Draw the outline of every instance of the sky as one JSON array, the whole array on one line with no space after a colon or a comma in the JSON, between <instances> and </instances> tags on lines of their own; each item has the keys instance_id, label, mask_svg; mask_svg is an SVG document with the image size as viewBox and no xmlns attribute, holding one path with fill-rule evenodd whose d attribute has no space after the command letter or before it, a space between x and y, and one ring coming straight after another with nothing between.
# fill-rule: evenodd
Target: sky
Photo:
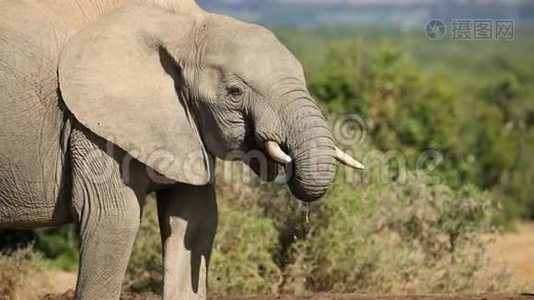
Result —
<instances>
[{"instance_id":1,"label":"sky","mask_svg":"<svg viewBox=\"0 0 534 300\"><path fill-rule=\"evenodd\" d=\"M277 2L282 4L287 3L322 4L342 3L351 4L393 4L397 5L416 4L423 4L443 2L447 0L275 0L272 2ZM512 5L521 2L525 2L529 0L459 0L459 2L483 3L494 2L506 3ZM256 0L197 0L201 3L214 2L234 4L237 3L244 3L258 1Z\"/></svg>"},{"instance_id":2,"label":"sky","mask_svg":"<svg viewBox=\"0 0 534 300\"><path fill-rule=\"evenodd\" d=\"M420 27L431 19L436 18L442 18L448 21L454 18L468 18L513 19L520 23L534 19L534 0L197 0L200 5L209 11L218 12L263 25L301 25L305 26L326 25L354 25L377 26L402 26L402 28Z\"/></svg>"}]
</instances>

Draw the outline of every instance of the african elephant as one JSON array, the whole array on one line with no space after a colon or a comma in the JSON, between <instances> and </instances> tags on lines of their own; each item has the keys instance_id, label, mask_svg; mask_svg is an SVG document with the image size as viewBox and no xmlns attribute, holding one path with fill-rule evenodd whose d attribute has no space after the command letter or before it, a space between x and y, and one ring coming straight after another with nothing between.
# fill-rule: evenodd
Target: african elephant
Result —
<instances>
[{"instance_id":1,"label":"african elephant","mask_svg":"<svg viewBox=\"0 0 534 300\"><path fill-rule=\"evenodd\" d=\"M164 269L164 299L205 298L208 262L217 223L217 207L214 190L215 158L243 160L259 175L267 180L275 179L279 165L286 165L291 174L288 184L293 194L304 202L322 198L334 178L336 159L355 168L364 167L336 148L332 134L323 116L307 91L302 67L295 57L266 29L224 16L205 12L192 0L60 0L20 1L0 0L0 227L32 229L74 222L78 227L80 243L80 260L76 299L117 299L139 223L145 197L149 193L156 192L162 242ZM264 158L247 159L247 152L265 153Z\"/></svg>"}]
</instances>

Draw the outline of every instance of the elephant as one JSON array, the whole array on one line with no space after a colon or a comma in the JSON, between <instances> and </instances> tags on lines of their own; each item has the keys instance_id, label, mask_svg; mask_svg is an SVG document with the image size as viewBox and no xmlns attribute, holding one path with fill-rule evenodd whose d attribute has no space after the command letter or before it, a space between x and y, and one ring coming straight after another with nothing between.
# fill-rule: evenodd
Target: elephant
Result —
<instances>
[{"instance_id":1,"label":"elephant","mask_svg":"<svg viewBox=\"0 0 534 300\"><path fill-rule=\"evenodd\" d=\"M336 147L333 135L324 116L307 90L303 67L291 52L267 29L226 16L204 11L192 0L57 0L23 1L0 0L0 228L33 229L75 223L79 236L80 261L75 295L77 299L118 299L146 197L154 192L156 197L162 244L164 272L163 299L204 299L207 294L207 271L218 220L215 190L215 160L240 160L249 165L262 179L273 181L284 166L288 171L288 186L295 197L303 201L315 201L323 197L331 185L336 171L336 161L361 170L362 165ZM262 154L250 160L249 152Z\"/></svg>"}]
</instances>

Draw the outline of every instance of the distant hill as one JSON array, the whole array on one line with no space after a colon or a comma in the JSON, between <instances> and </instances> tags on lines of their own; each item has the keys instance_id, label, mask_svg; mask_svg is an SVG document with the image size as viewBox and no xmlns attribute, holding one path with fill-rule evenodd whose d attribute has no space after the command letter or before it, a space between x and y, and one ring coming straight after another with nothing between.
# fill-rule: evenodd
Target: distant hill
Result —
<instances>
[{"instance_id":1,"label":"distant hill","mask_svg":"<svg viewBox=\"0 0 534 300\"><path fill-rule=\"evenodd\" d=\"M437 18L447 21L458 18L514 19L519 26L534 24L534 1L528 0L198 0L199 4L209 11L218 12L234 16L245 20L268 25L297 25L301 26L336 25L340 24L387 27L392 26L399 26L407 30L418 28L429 20Z\"/></svg>"}]
</instances>

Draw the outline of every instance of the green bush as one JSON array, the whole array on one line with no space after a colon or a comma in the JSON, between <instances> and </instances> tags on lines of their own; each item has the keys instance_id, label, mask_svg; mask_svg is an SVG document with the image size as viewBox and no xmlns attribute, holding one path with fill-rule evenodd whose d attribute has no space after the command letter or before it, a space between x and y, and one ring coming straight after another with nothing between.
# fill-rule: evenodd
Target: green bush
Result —
<instances>
[{"instance_id":1,"label":"green bush","mask_svg":"<svg viewBox=\"0 0 534 300\"><path fill-rule=\"evenodd\" d=\"M416 49L406 52L392 42L374 42L352 39L331 42L325 47L323 64L310 77L310 90L323 103L323 107L334 114L357 113L366 121L370 143L382 151L397 150L405 156L409 166L414 167L419 154L429 149L438 150L446 160L439 166L441 177L457 189L466 184L475 184L481 189L494 191L496 196L505 199L505 213L512 217L534 215L534 202L532 186L534 167L528 156L534 149L534 84L534 73L521 68L524 63L517 58L531 59L522 54L516 58L499 55L488 55L476 58L475 62L455 63L457 57L439 56L431 64L440 64L440 68L429 68L424 60L419 63L414 55L422 50ZM431 48L435 51L459 53L469 57L471 50L451 44L440 45L440 49L424 44L420 48ZM479 71L482 67L489 70L485 72Z\"/></svg>"},{"instance_id":2,"label":"green bush","mask_svg":"<svg viewBox=\"0 0 534 300\"><path fill-rule=\"evenodd\" d=\"M51 266L66 271L77 271L79 259L78 244L78 237L74 227L71 223L71 225L59 227L60 228L46 229L37 231L34 248L42 254L44 258L48 259Z\"/></svg>"}]
</instances>

